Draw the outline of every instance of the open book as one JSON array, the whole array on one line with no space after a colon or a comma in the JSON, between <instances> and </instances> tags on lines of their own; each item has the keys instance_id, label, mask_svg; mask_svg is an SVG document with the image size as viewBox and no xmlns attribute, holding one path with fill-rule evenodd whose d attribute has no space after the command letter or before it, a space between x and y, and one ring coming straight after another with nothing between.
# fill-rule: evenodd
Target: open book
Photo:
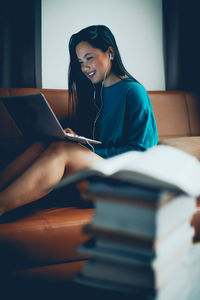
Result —
<instances>
[{"instance_id":1,"label":"open book","mask_svg":"<svg viewBox=\"0 0 200 300\"><path fill-rule=\"evenodd\" d=\"M195 197L200 196L200 162L193 156L173 147L164 145L159 145L151 148L144 152L133 151L127 152L101 162L92 164L90 168L87 168L66 177L54 187L56 189L74 183L94 177L104 178L109 177L140 185L143 185L160 189L176 191L180 191Z\"/></svg>"}]
</instances>

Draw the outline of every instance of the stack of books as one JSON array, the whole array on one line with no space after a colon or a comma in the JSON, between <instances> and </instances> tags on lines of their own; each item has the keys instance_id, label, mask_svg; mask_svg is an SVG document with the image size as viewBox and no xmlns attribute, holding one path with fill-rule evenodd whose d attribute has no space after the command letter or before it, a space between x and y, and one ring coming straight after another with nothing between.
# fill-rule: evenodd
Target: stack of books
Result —
<instances>
[{"instance_id":1,"label":"stack of books","mask_svg":"<svg viewBox=\"0 0 200 300\"><path fill-rule=\"evenodd\" d=\"M90 168L81 171L63 180L58 187L85 179L86 181L79 185L83 198L93 202L96 209L93 219L83 230L91 234L92 238L78 249L79 253L86 254L89 258L76 280L80 283L96 287L129 293L144 297L162 300L171 300L179 298L184 299L190 299L191 291L195 291L194 287L187 288L191 278L195 278L200 268L200 263L193 264L200 258L199 248L193 249L192 242L194 231L190 224L191 218L196 208L196 198L200 193L199 179L200 175L200 163L194 157L174 148L166 146L157 146L145 152L129 152L110 159L102 163L95 164Z\"/></svg>"},{"instance_id":2,"label":"stack of books","mask_svg":"<svg viewBox=\"0 0 200 300\"><path fill-rule=\"evenodd\" d=\"M90 224L83 229L92 235L92 239L78 249L78 252L89 256L89 260L84 266L81 274L78 279L81 282L103 287L112 288L116 290L128 292L137 292L153 294L162 289L167 284L183 263L191 248L194 231L190 224L191 217L195 210L195 198L183 193L159 190L147 188L143 186L136 186L120 182L97 182L89 182L87 190L83 193L84 198L92 200L96 208L96 212Z\"/></svg>"}]
</instances>

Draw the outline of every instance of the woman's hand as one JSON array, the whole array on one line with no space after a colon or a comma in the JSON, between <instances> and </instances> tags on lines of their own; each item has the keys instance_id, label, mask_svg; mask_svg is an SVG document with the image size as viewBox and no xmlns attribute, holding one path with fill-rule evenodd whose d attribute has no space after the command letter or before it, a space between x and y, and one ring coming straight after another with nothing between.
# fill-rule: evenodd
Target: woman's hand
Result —
<instances>
[{"instance_id":1,"label":"woman's hand","mask_svg":"<svg viewBox=\"0 0 200 300\"><path fill-rule=\"evenodd\" d=\"M77 135L71 128L67 128L63 130L67 133L68 133L72 134Z\"/></svg>"}]
</instances>

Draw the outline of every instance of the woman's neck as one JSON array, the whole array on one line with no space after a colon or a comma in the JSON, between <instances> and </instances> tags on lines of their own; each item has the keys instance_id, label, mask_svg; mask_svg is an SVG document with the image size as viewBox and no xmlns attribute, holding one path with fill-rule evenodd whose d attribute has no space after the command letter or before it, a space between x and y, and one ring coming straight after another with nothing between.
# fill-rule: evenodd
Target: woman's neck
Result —
<instances>
[{"instance_id":1,"label":"woman's neck","mask_svg":"<svg viewBox=\"0 0 200 300\"><path fill-rule=\"evenodd\" d=\"M105 79L104 84L105 87L108 87L118 82L127 77L128 76L124 76L118 77L113 73L110 73L108 77Z\"/></svg>"}]
</instances>

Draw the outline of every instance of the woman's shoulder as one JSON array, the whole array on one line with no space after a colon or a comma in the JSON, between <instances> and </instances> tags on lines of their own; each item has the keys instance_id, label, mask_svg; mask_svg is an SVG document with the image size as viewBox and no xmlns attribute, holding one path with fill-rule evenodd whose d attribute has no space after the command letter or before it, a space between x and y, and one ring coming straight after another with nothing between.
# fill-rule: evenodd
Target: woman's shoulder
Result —
<instances>
[{"instance_id":1,"label":"woman's shoulder","mask_svg":"<svg viewBox=\"0 0 200 300\"><path fill-rule=\"evenodd\" d=\"M126 87L128 95L134 96L137 97L142 97L147 96L147 92L143 85L136 80L131 78L126 78L122 80L124 84L125 88Z\"/></svg>"},{"instance_id":2,"label":"woman's shoulder","mask_svg":"<svg viewBox=\"0 0 200 300\"><path fill-rule=\"evenodd\" d=\"M140 109L141 107L144 109L149 109L150 105L150 100L147 92L143 85L137 81L131 78L128 78L124 81L126 81L126 99L127 105L131 107L134 105L134 109Z\"/></svg>"},{"instance_id":3,"label":"woman's shoulder","mask_svg":"<svg viewBox=\"0 0 200 300\"><path fill-rule=\"evenodd\" d=\"M124 77L126 78L121 78L118 82L110 86L104 88L105 92L112 94L123 95L123 99L125 97L128 101L128 98L135 98L142 99L147 96L147 93L145 89L142 84L137 81L136 79L128 77Z\"/></svg>"}]
</instances>

